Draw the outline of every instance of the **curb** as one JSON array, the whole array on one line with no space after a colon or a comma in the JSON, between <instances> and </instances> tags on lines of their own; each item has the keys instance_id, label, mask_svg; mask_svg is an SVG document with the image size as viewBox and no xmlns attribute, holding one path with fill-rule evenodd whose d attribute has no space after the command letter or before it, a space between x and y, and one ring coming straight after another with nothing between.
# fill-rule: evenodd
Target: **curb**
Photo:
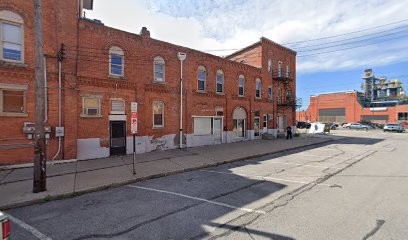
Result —
<instances>
[{"instance_id":1,"label":"curb","mask_svg":"<svg viewBox=\"0 0 408 240\"><path fill-rule=\"evenodd\" d=\"M276 154L309 147L314 146L326 144L326 143L336 141L335 139L328 139L323 141L295 147L292 147L272 152L256 154L254 155L238 158L211 163L206 164L196 167L183 169L162 173L152 175L129 180L123 182L113 183L101 186L88 188L89 189L72 192L63 193L54 195L53 196L49 195L47 197L15 203L10 204L0 205L0 209L2 211L20 207L23 207L35 204L41 203L45 203L49 201L58 200L75 197L89 193L105 190L126 185L133 183L140 182L152 179L168 176L179 174L181 173L193 171L209 167L217 166L229 163L247 160L253 158L261 157L272 154Z\"/></svg>"}]
</instances>

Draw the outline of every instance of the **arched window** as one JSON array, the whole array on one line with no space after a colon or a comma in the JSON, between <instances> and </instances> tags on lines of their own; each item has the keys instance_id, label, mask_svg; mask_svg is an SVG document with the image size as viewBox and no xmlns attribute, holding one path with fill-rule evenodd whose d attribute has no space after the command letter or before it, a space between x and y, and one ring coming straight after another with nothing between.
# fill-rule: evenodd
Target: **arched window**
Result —
<instances>
[{"instance_id":1,"label":"arched window","mask_svg":"<svg viewBox=\"0 0 408 240\"><path fill-rule=\"evenodd\" d=\"M222 70L217 70L216 77L216 93L224 93L224 74Z\"/></svg>"},{"instance_id":2,"label":"arched window","mask_svg":"<svg viewBox=\"0 0 408 240\"><path fill-rule=\"evenodd\" d=\"M261 98L261 81L258 77L256 80L256 98Z\"/></svg>"},{"instance_id":3,"label":"arched window","mask_svg":"<svg viewBox=\"0 0 408 240\"><path fill-rule=\"evenodd\" d=\"M163 58L159 56L158 56L154 58L154 81L157 82L164 82L165 80L165 62Z\"/></svg>"},{"instance_id":4,"label":"arched window","mask_svg":"<svg viewBox=\"0 0 408 240\"><path fill-rule=\"evenodd\" d=\"M24 22L22 18L17 14L13 12L4 10L0 12L0 60L19 62L24 62L24 41L23 26Z\"/></svg>"},{"instance_id":5,"label":"arched window","mask_svg":"<svg viewBox=\"0 0 408 240\"><path fill-rule=\"evenodd\" d=\"M115 47L111 47L109 51L109 74L115 76L124 76L124 53L122 49L114 46Z\"/></svg>"},{"instance_id":6,"label":"arched window","mask_svg":"<svg viewBox=\"0 0 408 240\"><path fill-rule=\"evenodd\" d=\"M245 83L245 79L244 75L239 75L239 87L238 91L239 89L238 94L240 96L244 96Z\"/></svg>"},{"instance_id":7,"label":"arched window","mask_svg":"<svg viewBox=\"0 0 408 240\"><path fill-rule=\"evenodd\" d=\"M206 68L202 66L199 66L198 68L197 85L197 90L200 91L205 91L206 89Z\"/></svg>"}]
</instances>

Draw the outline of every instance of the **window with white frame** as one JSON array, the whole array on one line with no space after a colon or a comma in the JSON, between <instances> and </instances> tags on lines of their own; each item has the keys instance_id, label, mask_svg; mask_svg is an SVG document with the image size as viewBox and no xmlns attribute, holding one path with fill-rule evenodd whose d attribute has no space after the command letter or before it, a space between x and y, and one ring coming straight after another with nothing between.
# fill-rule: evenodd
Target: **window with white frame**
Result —
<instances>
[{"instance_id":1,"label":"window with white frame","mask_svg":"<svg viewBox=\"0 0 408 240\"><path fill-rule=\"evenodd\" d=\"M268 89L268 98L271 99L273 98L273 90L272 86L269 86Z\"/></svg>"},{"instance_id":2,"label":"window with white frame","mask_svg":"<svg viewBox=\"0 0 408 240\"><path fill-rule=\"evenodd\" d=\"M0 51L0 58L1 60L17 62L23 62L24 55L23 26L23 20L20 16L15 13L8 11L2 10L4 11L0 11L0 38L1 42Z\"/></svg>"},{"instance_id":3,"label":"window with white frame","mask_svg":"<svg viewBox=\"0 0 408 240\"><path fill-rule=\"evenodd\" d=\"M280 62L278 64L278 77L283 77L283 64L284 63Z\"/></svg>"},{"instance_id":4,"label":"window with white frame","mask_svg":"<svg viewBox=\"0 0 408 240\"><path fill-rule=\"evenodd\" d=\"M82 95L82 103L83 109L82 107L82 112L81 116L84 117L100 117L101 115L101 102L102 96L94 95Z\"/></svg>"},{"instance_id":5,"label":"window with white frame","mask_svg":"<svg viewBox=\"0 0 408 240\"><path fill-rule=\"evenodd\" d=\"M261 98L261 81L258 77L256 80L256 98Z\"/></svg>"},{"instance_id":6,"label":"window with white frame","mask_svg":"<svg viewBox=\"0 0 408 240\"><path fill-rule=\"evenodd\" d=\"M240 75L239 78L239 88L238 95L240 96L244 96L245 79L244 75Z\"/></svg>"},{"instance_id":7,"label":"window with white frame","mask_svg":"<svg viewBox=\"0 0 408 240\"><path fill-rule=\"evenodd\" d=\"M122 99L111 99L111 114L125 114L125 101Z\"/></svg>"},{"instance_id":8,"label":"window with white frame","mask_svg":"<svg viewBox=\"0 0 408 240\"><path fill-rule=\"evenodd\" d=\"M209 135L213 134L213 118L211 117L194 117L194 135Z\"/></svg>"},{"instance_id":9,"label":"window with white frame","mask_svg":"<svg viewBox=\"0 0 408 240\"><path fill-rule=\"evenodd\" d=\"M155 128L159 128L164 127L164 103L160 101L153 101L153 127Z\"/></svg>"},{"instance_id":10,"label":"window with white frame","mask_svg":"<svg viewBox=\"0 0 408 240\"><path fill-rule=\"evenodd\" d=\"M163 58L159 56L158 56L154 58L154 81L157 82L164 82L165 80L165 62Z\"/></svg>"},{"instance_id":11,"label":"window with white frame","mask_svg":"<svg viewBox=\"0 0 408 240\"><path fill-rule=\"evenodd\" d=\"M26 113L26 109L25 105L26 99L27 86L23 85L5 84L0 84L0 114L6 114L17 115L24 114Z\"/></svg>"},{"instance_id":12,"label":"window with white frame","mask_svg":"<svg viewBox=\"0 0 408 240\"><path fill-rule=\"evenodd\" d=\"M216 92L219 93L224 93L224 74L222 70L218 70L216 74Z\"/></svg>"},{"instance_id":13,"label":"window with white frame","mask_svg":"<svg viewBox=\"0 0 408 240\"><path fill-rule=\"evenodd\" d=\"M124 53L122 49L118 47L111 47L109 51L109 74L113 76L124 76Z\"/></svg>"},{"instance_id":14,"label":"window with white frame","mask_svg":"<svg viewBox=\"0 0 408 240\"><path fill-rule=\"evenodd\" d=\"M289 78L290 76L290 66L288 65L286 65L286 78Z\"/></svg>"},{"instance_id":15,"label":"window with white frame","mask_svg":"<svg viewBox=\"0 0 408 240\"><path fill-rule=\"evenodd\" d=\"M205 91L206 89L206 68L202 66L199 66L198 68L197 85L197 90L200 91Z\"/></svg>"}]
</instances>

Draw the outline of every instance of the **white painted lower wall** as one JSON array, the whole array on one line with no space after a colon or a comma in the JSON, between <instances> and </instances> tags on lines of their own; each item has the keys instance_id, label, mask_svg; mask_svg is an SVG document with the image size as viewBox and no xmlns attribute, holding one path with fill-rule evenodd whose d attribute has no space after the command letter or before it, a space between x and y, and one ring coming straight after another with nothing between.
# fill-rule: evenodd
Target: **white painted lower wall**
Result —
<instances>
[{"instance_id":1,"label":"white painted lower wall","mask_svg":"<svg viewBox=\"0 0 408 240\"><path fill-rule=\"evenodd\" d=\"M166 150L179 148L179 135L173 134L153 139L153 136L139 136L135 137L136 141L136 153L138 154L150 152L158 150ZM254 130L246 130L246 138L233 138L233 131L224 131L222 142L216 141L213 135L207 135L197 136L193 134L189 134L185 135L185 147L194 147L218 144L259 139L254 137ZM80 160L109 157L109 148L100 146L101 138L89 138L87 139L77 139L77 159ZM133 154L133 137L128 135L126 143L126 154ZM276 138L278 130L276 129L268 129L268 133L273 134Z\"/></svg>"},{"instance_id":2,"label":"white painted lower wall","mask_svg":"<svg viewBox=\"0 0 408 240\"><path fill-rule=\"evenodd\" d=\"M78 139L77 142L77 159L80 160L88 159L101 158L108 157L110 154L109 148L103 147L100 146L100 143L101 139L99 138L88 138L86 139Z\"/></svg>"}]
</instances>

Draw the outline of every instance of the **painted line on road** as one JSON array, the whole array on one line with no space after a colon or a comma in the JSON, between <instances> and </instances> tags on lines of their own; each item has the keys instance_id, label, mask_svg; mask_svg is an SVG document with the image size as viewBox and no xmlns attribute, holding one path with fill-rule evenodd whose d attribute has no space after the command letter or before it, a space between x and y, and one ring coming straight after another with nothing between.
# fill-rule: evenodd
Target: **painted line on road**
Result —
<instances>
[{"instance_id":1,"label":"painted line on road","mask_svg":"<svg viewBox=\"0 0 408 240\"><path fill-rule=\"evenodd\" d=\"M281 164L291 165L302 166L313 167L317 168L332 169L340 169L342 168L333 167L329 167L313 165L305 164L292 163L286 162L274 162L266 160L265 162L265 160L261 161L251 160L245 160L247 161L260 163L264 163Z\"/></svg>"},{"instance_id":2,"label":"painted line on road","mask_svg":"<svg viewBox=\"0 0 408 240\"><path fill-rule=\"evenodd\" d=\"M244 208L238 207L224 203L214 201L206 199L195 197L179 193L173 192L157 189L145 187L138 186L132 185L127 185L127 187L130 187L144 190L157 192L169 194L182 197L191 199L204 202L210 203L216 205L225 207L229 208L243 211L248 212L252 212L261 214L265 214L267 212L246 208Z\"/></svg>"},{"instance_id":3,"label":"painted line on road","mask_svg":"<svg viewBox=\"0 0 408 240\"><path fill-rule=\"evenodd\" d=\"M309 182L301 181L291 180L279 178L270 177L264 176L252 175L235 173L225 172L214 171L206 170L200 170L198 171L204 172L220 174L235 175L253 178L264 180L271 180L276 181L289 182L301 184L309 184L313 182ZM325 184L324 184L318 183L320 184L313 184L316 185L331 187L333 185Z\"/></svg>"},{"instance_id":4,"label":"painted line on road","mask_svg":"<svg viewBox=\"0 0 408 240\"><path fill-rule=\"evenodd\" d=\"M52 239L39 231L35 228L31 226L19 219L12 216L8 214L5 215L10 219L10 220L18 225L29 232L36 237L41 240L52 240Z\"/></svg>"}]
</instances>

